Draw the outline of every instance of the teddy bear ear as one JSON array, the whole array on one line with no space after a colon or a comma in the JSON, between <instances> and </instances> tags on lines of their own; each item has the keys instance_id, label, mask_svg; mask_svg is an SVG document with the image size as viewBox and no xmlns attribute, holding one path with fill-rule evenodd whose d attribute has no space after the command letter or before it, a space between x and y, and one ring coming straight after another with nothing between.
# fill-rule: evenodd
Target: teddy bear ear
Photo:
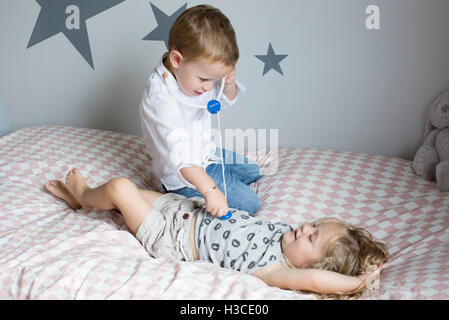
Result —
<instances>
[{"instance_id":1,"label":"teddy bear ear","mask_svg":"<svg viewBox=\"0 0 449 320\"><path fill-rule=\"evenodd\" d=\"M430 115L430 120L432 125L437 128L441 130L445 128L449 127L449 90L440 96L433 104L431 108Z\"/></svg>"}]
</instances>

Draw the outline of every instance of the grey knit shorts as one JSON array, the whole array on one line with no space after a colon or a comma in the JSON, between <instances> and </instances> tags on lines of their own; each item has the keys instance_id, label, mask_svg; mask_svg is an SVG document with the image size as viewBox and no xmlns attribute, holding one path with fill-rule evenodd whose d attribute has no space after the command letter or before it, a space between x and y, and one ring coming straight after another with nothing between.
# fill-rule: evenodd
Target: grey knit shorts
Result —
<instances>
[{"instance_id":1,"label":"grey knit shorts","mask_svg":"<svg viewBox=\"0 0 449 320\"><path fill-rule=\"evenodd\" d=\"M136 237L152 257L171 257L176 260L193 261L193 256L189 241L189 226L195 212L202 209L201 201L190 199L180 195L172 193L166 193L156 199L152 205L152 210L142 223L136 233Z\"/></svg>"}]
</instances>

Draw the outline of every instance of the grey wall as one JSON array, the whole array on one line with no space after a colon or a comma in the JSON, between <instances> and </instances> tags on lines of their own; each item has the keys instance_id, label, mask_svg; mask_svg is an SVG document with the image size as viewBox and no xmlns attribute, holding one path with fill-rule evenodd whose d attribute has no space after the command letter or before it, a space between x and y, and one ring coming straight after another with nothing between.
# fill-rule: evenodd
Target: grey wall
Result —
<instances>
[{"instance_id":1,"label":"grey wall","mask_svg":"<svg viewBox=\"0 0 449 320\"><path fill-rule=\"evenodd\" d=\"M241 54L238 66L238 77L248 88L235 107L222 114L222 128L279 128L279 146L323 147L396 156L411 159L421 143L428 106L441 93L449 88L449 0L305 0L257 1L217 0L206 2L218 7L230 18L237 33ZM148 0L127 0L86 21L95 70L90 66L62 33L26 49L41 9L36 1L1 0L0 5L0 98L7 106L11 130L27 126L50 124L76 125L140 135L138 104L147 77L165 50L163 41L142 41L144 37L158 26ZM280 64L284 76L273 70L262 76L264 64L254 55L265 55L270 41L276 54L289 54ZM365 7L373 4L380 8L381 29L369 31L365 26ZM153 0L152 3L168 14L172 14L186 2L177 0ZM188 8L201 2L188 1Z\"/></svg>"},{"instance_id":2,"label":"grey wall","mask_svg":"<svg viewBox=\"0 0 449 320\"><path fill-rule=\"evenodd\" d=\"M9 113L7 106L5 105L1 99L0 100L0 137L5 134L9 133L11 129L11 127Z\"/></svg>"}]
</instances>

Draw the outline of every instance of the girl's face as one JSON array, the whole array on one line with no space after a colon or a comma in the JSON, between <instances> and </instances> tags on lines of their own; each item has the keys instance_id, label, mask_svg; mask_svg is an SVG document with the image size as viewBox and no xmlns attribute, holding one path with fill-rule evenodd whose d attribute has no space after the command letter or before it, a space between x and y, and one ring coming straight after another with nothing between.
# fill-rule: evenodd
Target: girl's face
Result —
<instances>
[{"instance_id":1,"label":"girl's face","mask_svg":"<svg viewBox=\"0 0 449 320\"><path fill-rule=\"evenodd\" d=\"M190 96L199 96L205 92L210 91L213 87L216 81L220 80L234 70L234 66L227 66L222 63L216 62L210 62L209 60L200 58L193 61L183 62L182 55L176 52L171 52L169 57L172 71L169 69L175 77L180 88L185 95Z\"/></svg>"},{"instance_id":2,"label":"girl's face","mask_svg":"<svg viewBox=\"0 0 449 320\"><path fill-rule=\"evenodd\" d=\"M329 242L334 238L343 232L341 225L333 221L328 221L324 220L319 220L312 224L306 223L299 226L296 230L284 233L282 237L282 250L284 254L293 266L299 268L306 268L313 264L322 260L326 252Z\"/></svg>"}]
</instances>

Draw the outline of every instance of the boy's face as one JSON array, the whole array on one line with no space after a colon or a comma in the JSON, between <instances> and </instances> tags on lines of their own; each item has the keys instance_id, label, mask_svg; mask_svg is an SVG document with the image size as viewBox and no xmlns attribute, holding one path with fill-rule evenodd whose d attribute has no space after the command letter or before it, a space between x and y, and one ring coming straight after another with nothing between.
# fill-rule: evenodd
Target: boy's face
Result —
<instances>
[{"instance_id":1,"label":"boy's face","mask_svg":"<svg viewBox=\"0 0 449 320\"><path fill-rule=\"evenodd\" d=\"M306 268L313 264L322 260L324 256L330 241L335 237L341 234L342 230L340 225L334 222L324 221L319 220L312 224L306 223L302 224L299 228L293 231L284 233L282 239L282 251L289 261L297 268Z\"/></svg>"},{"instance_id":2,"label":"boy's face","mask_svg":"<svg viewBox=\"0 0 449 320\"><path fill-rule=\"evenodd\" d=\"M182 92L188 96L199 96L205 92L210 91L213 87L216 81L220 80L234 70L234 66L226 66L225 64L218 62L211 62L206 59L200 58L193 61L185 62L182 61L182 57L171 56L170 55L170 60L174 75Z\"/></svg>"}]
</instances>

